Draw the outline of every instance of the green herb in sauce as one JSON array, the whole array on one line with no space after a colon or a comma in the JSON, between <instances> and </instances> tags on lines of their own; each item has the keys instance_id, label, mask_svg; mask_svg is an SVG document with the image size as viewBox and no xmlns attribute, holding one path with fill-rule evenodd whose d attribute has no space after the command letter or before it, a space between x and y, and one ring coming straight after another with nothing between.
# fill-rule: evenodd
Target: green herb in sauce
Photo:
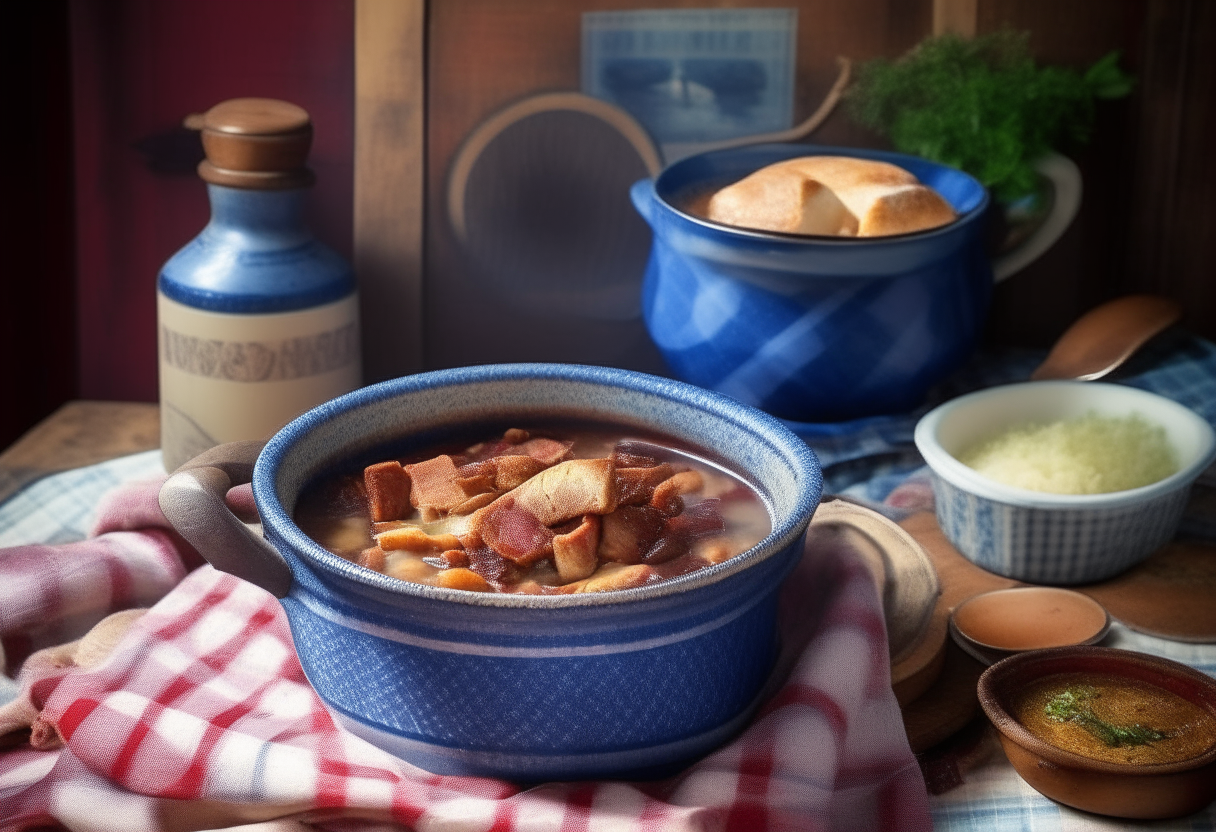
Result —
<instances>
[{"instance_id":1,"label":"green herb in sauce","mask_svg":"<svg viewBox=\"0 0 1216 832\"><path fill-rule=\"evenodd\" d=\"M1101 695L1097 689L1088 685L1077 685L1052 697L1043 710L1047 717L1058 722L1071 722L1081 727L1112 748L1143 745L1168 738L1170 734L1138 724L1119 726L1103 720L1096 716L1088 703Z\"/></svg>"}]
</instances>

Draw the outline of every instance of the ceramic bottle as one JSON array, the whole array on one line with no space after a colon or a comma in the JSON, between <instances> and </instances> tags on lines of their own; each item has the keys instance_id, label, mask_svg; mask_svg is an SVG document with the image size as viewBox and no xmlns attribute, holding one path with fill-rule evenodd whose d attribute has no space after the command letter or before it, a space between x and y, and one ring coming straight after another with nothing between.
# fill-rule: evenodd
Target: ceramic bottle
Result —
<instances>
[{"instance_id":1,"label":"ceramic bottle","mask_svg":"<svg viewBox=\"0 0 1216 832\"><path fill-rule=\"evenodd\" d=\"M265 439L305 410L359 386L361 379L358 299L354 274L344 258L314 237L303 221L304 202L315 177L306 166L313 130L308 112L293 104L271 99L244 98L225 101L186 122L200 131L206 156L197 169L207 188L212 216L203 231L167 261L158 276L158 334L162 453L169 472L208 448L231 440Z\"/></svg>"}]
</instances>

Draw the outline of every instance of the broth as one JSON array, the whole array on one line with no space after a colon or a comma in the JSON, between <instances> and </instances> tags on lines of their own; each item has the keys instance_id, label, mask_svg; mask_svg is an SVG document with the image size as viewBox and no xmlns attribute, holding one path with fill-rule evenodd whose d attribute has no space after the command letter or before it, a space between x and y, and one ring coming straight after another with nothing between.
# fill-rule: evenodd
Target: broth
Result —
<instances>
[{"instance_id":1,"label":"broth","mask_svg":"<svg viewBox=\"0 0 1216 832\"><path fill-rule=\"evenodd\" d=\"M1201 755L1216 743L1216 719L1211 712L1165 689L1146 682L1100 673L1065 673L1048 676L1035 681L1018 694L1011 712L1019 722L1037 737L1067 751L1106 762L1137 765L1180 762Z\"/></svg>"},{"instance_id":2,"label":"broth","mask_svg":"<svg viewBox=\"0 0 1216 832\"><path fill-rule=\"evenodd\" d=\"M770 518L760 495L740 478L667 442L582 427L551 432L513 429L489 439L376 462L363 469L321 479L302 493L294 520L307 535L334 554L390 576L415 583L468 590L536 594L560 594L627 589L669 579L719 563L752 548L770 532Z\"/></svg>"}]
</instances>

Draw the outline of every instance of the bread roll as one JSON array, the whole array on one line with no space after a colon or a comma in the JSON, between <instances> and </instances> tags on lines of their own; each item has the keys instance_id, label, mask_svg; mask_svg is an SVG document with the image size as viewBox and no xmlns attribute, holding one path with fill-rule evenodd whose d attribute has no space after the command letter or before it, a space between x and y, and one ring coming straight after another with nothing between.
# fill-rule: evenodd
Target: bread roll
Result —
<instances>
[{"instance_id":1,"label":"bread roll","mask_svg":"<svg viewBox=\"0 0 1216 832\"><path fill-rule=\"evenodd\" d=\"M955 220L955 212L943 198L904 169L888 163L848 157L807 156L770 165L711 195L707 208L707 219L743 228L799 234L870 237L907 233L941 226Z\"/></svg>"}]
</instances>

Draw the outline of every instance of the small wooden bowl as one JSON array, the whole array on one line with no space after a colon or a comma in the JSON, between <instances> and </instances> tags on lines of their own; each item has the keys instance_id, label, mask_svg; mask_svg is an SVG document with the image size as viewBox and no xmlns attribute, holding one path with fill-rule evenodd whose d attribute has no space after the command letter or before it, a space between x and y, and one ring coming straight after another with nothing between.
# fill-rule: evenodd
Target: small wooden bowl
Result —
<instances>
[{"instance_id":1,"label":"small wooden bowl","mask_svg":"<svg viewBox=\"0 0 1216 832\"><path fill-rule=\"evenodd\" d=\"M1053 647L1096 644L1107 635L1111 624L1111 617L1100 604L1082 593L1058 587L1025 586L990 591L973 596L957 606L951 615L949 624L951 637L968 654L987 666L1016 653Z\"/></svg>"},{"instance_id":2,"label":"small wooden bowl","mask_svg":"<svg viewBox=\"0 0 1216 832\"><path fill-rule=\"evenodd\" d=\"M1216 741L1198 756L1175 763L1139 765L1104 762L1068 751L1037 737L1013 717L1011 705L1015 695L1027 685L1043 677L1056 674L1082 672L1106 674L1144 682L1176 694L1216 716L1216 680L1177 662L1131 651L1093 646L1074 646L1019 653L994 664L981 675L977 688L979 703L999 733L1004 752L1020 776L1046 797L1071 807L1103 815L1140 819L1158 819L1184 816L1200 810L1216 798Z\"/></svg>"}]
</instances>

